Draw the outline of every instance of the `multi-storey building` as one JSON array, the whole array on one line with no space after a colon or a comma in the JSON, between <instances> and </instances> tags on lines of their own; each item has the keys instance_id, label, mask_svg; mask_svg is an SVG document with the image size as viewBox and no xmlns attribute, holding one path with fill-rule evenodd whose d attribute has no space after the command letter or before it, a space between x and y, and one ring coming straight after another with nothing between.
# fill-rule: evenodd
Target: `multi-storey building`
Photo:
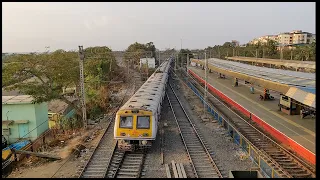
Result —
<instances>
[{"instance_id":1,"label":"multi-storey building","mask_svg":"<svg viewBox=\"0 0 320 180\"><path fill-rule=\"evenodd\" d=\"M272 40L277 41L280 46L287 46L303 44L310 44L315 41L315 34L314 34L307 32L303 32L300 30L294 30L296 31L288 32L284 32L277 35L268 35L257 38L256 38L248 43L253 44L257 44L258 42L262 43L266 43L268 40Z\"/></svg>"}]
</instances>

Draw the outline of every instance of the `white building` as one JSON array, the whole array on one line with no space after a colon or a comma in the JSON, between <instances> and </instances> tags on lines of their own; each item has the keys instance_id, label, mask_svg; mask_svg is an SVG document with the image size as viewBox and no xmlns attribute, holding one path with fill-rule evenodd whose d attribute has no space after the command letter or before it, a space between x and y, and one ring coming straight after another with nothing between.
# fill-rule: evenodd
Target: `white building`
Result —
<instances>
[{"instance_id":1,"label":"white building","mask_svg":"<svg viewBox=\"0 0 320 180\"><path fill-rule=\"evenodd\" d=\"M248 43L253 44L257 44L258 42L262 43L262 44L267 42L268 40L272 40L276 41L280 44L286 46L290 45L303 44L310 44L315 41L315 34L310 33L308 32L304 32L300 30L296 30L294 31L281 33L277 35L268 35L253 39L253 40Z\"/></svg>"},{"instance_id":2,"label":"white building","mask_svg":"<svg viewBox=\"0 0 320 180\"><path fill-rule=\"evenodd\" d=\"M140 61L140 69L142 66L143 65L145 64L148 65L148 68L155 68L155 58L141 58Z\"/></svg>"}]
</instances>

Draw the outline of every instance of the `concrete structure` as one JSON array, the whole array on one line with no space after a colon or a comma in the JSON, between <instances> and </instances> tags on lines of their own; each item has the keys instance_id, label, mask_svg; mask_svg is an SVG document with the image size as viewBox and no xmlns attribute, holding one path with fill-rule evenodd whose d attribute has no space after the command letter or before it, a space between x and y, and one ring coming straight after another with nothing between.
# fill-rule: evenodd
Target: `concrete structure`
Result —
<instances>
[{"instance_id":1,"label":"concrete structure","mask_svg":"<svg viewBox=\"0 0 320 180\"><path fill-rule=\"evenodd\" d=\"M304 32L300 30L294 30L296 31L288 32L284 32L277 35L270 35L262 36L258 38L256 38L249 42L249 44L257 44L258 42L262 43L266 43L268 40L272 40L276 41L280 44L284 46L300 44L310 44L315 41L315 34L310 33L308 32Z\"/></svg>"},{"instance_id":2,"label":"concrete structure","mask_svg":"<svg viewBox=\"0 0 320 180\"><path fill-rule=\"evenodd\" d=\"M13 143L21 139L25 139L33 141L49 128L48 123L48 108L47 103L35 104L32 103L33 98L28 95L18 95L16 96L2 96L2 134L5 136L9 143Z\"/></svg>"},{"instance_id":3,"label":"concrete structure","mask_svg":"<svg viewBox=\"0 0 320 180\"><path fill-rule=\"evenodd\" d=\"M148 67L151 68L155 68L155 58L141 58L140 61L140 67L141 69L142 65L144 65L148 64Z\"/></svg>"}]
</instances>

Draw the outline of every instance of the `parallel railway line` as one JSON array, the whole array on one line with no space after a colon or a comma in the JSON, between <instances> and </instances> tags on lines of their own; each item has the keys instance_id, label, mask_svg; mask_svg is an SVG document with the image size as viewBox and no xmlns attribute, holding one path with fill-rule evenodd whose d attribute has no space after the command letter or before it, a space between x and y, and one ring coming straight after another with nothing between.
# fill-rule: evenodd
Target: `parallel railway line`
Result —
<instances>
[{"instance_id":1,"label":"parallel railway line","mask_svg":"<svg viewBox=\"0 0 320 180\"><path fill-rule=\"evenodd\" d=\"M250 143L260 151L260 153L265 155L265 161L269 164L271 164L273 168L281 177L306 178L315 178L316 171L314 167L306 163L301 159L290 152L255 127L246 120L240 116L233 110L230 109L230 107L213 95L209 93L208 100L217 109L228 119L233 126L235 126L238 131L245 136ZM202 93L204 92L204 87L200 84L192 77L184 72L184 74L189 80L183 77L184 83L189 82L195 87Z\"/></svg>"},{"instance_id":2,"label":"parallel railway line","mask_svg":"<svg viewBox=\"0 0 320 180\"><path fill-rule=\"evenodd\" d=\"M145 156L145 152L127 152L119 151L117 147L116 146L108 168L107 175L106 173L106 178L140 178L141 174L141 171L143 167Z\"/></svg>"},{"instance_id":3,"label":"parallel railway line","mask_svg":"<svg viewBox=\"0 0 320 180\"><path fill-rule=\"evenodd\" d=\"M168 87L167 96L171 109L173 112L182 140L188 155L196 178L222 178L220 171L212 158L204 141L186 112L183 107L175 93L171 85L169 83Z\"/></svg>"}]
</instances>

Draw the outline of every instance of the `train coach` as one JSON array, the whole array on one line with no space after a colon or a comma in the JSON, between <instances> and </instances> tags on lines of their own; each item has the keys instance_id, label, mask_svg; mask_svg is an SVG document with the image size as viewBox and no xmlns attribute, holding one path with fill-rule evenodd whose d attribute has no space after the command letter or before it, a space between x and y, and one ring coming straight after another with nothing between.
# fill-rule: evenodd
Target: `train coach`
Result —
<instances>
[{"instance_id":1,"label":"train coach","mask_svg":"<svg viewBox=\"0 0 320 180\"><path fill-rule=\"evenodd\" d=\"M169 75L169 70L172 62L172 58L169 58L159 66L156 70L148 79L130 99L120 108L116 114L115 120L114 133L114 137L118 142L118 149L126 151L134 151L140 149L146 149L152 146L152 142L156 139L158 128L158 122L160 118L161 107L165 94L166 87Z\"/></svg>"}]
</instances>

